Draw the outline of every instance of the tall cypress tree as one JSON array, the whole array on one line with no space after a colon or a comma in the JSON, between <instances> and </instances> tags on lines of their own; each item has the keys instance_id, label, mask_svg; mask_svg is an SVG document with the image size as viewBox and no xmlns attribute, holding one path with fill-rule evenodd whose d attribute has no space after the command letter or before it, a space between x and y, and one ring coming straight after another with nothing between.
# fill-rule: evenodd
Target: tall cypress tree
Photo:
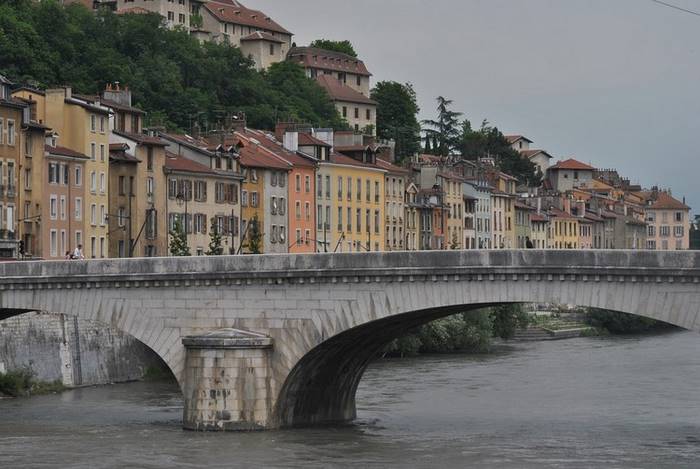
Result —
<instances>
[{"instance_id":1,"label":"tall cypress tree","mask_svg":"<svg viewBox=\"0 0 700 469\"><path fill-rule=\"evenodd\" d=\"M210 239L209 248L206 254L208 256L218 256L223 255L222 238L217 222L216 218L212 218L210 233Z\"/></svg>"},{"instance_id":2,"label":"tall cypress tree","mask_svg":"<svg viewBox=\"0 0 700 469\"><path fill-rule=\"evenodd\" d=\"M183 228L183 226L178 216L175 222L173 229L169 233L171 238L170 245L170 255L176 257L184 257L191 256L190 250L187 241L187 237Z\"/></svg>"}]
</instances>

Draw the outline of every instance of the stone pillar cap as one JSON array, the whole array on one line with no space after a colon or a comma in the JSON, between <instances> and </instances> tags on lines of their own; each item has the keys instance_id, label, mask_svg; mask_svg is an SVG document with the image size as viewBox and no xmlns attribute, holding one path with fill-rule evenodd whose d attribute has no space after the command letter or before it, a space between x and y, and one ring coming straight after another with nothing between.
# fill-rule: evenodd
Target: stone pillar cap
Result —
<instances>
[{"instance_id":1,"label":"stone pillar cap","mask_svg":"<svg viewBox=\"0 0 700 469\"><path fill-rule=\"evenodd\" d=\"M201 335L184 337L182 340L183 345L188 348L203 349L264 349L273 347L273 339L263 334L232 328L226 328Z\"/></svg>"}]
</instances>

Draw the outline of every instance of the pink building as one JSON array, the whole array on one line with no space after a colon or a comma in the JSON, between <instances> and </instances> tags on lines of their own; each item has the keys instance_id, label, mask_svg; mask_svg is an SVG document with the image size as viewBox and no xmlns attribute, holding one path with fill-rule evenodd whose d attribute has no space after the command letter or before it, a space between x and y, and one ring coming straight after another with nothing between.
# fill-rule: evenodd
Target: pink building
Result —
<instances>
[{"instance_id":1,"label":"pink building","mask_svg":"<svg viewBox=\"0 0 700 469\"><path fill-rule=\"evenodd\" d=\"M645 218L648 231L646 248L650 250L689 250L689 244L690 208L684 203L674 198L667 192L654 187L652 190L638 193L644 201Z\"/></svg>"}]
</instances>

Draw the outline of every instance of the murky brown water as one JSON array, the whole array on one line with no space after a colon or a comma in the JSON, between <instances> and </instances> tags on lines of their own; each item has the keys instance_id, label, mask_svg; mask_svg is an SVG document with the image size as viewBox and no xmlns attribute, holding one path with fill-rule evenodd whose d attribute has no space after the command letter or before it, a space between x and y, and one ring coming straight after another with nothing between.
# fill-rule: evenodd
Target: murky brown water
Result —
<instances>
[{"instance_id":1,"label":"murky brown water","mask_svg":"<svg viewBox=\"0 0 700 469\"><path fill-rule=\"evenodd\" d=\"M350 467L605 468L700 468L700 336L689 332L647 337L590 339L516 345L503 353L488 357L456 356L384 361L373 365L362 382L358 397L359 421L352 425L332 428L250 434L201 434L180 430L181 400L177 387L166 384L133 384L71 391L61 395L0 402L0 468L111 468Z\"/></svg>"}]
</instances>

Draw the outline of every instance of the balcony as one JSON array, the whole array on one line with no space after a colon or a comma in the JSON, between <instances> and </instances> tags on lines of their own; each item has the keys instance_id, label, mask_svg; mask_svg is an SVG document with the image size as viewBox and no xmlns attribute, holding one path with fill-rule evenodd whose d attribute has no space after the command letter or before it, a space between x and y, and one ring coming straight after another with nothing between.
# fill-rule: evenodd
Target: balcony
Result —
<instances>
[{"instance_id":1,"label":"balcony","mask_svg":"<svg viewBox=\"0 0 700 469\"><path fill-rule=\"evenodd\" d=\"M0 240L14 240L16 239L15 234L15 232L4 229L0 229Z\"/></svg>"},{"instance_id":2,"label":"balcony","mask_svg":"<svg viewBox=\"0 0 700 469\"><path fill-rule=\"evenodd\" d=\"M16 186L14 185L8 185L7 188L7 197L10 198L15 197L16 195Z\"/></svg>"}]
</instances>

